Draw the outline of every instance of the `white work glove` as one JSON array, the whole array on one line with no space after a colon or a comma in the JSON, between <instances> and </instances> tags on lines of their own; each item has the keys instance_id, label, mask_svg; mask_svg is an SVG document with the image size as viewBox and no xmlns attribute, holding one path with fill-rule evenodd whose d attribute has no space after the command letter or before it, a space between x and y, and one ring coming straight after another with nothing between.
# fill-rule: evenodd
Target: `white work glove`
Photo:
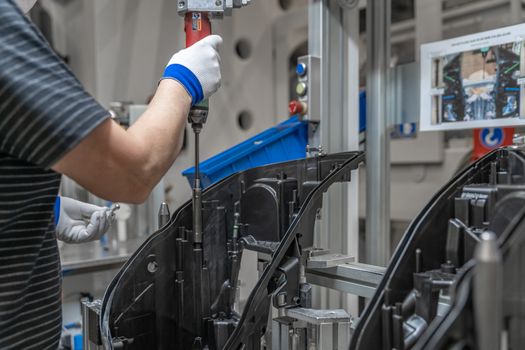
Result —
<instances>
[{"instance_id":1,"label":"white work glove","mask_svg":"<svg viewBox=\"0 0 525 350\"><path fill-rule=\"evenodd\" d=\"M194 105L203 100L208 98L219 89L221 82L221 73L220 68L221 60L217 50L223 41L221 37L217 35L210 35L191 46L176 53L171 59L165 69L162 79L173 79L182 84L192 98L192 104Z\"/></svg>"},{"instance_id":2,"label":"white work glove","mask_svg":"<svg viewBox=\"0 0 525 350\"><path fill-rule=\"evenodd\" d=\"M101 207L86 203L81 202L67 197L57 197L55 211L56 227L57 238L62 241L68 243L82 243L100 239L109 229L115 218L115 215L111 209L106 207Z\"/></svg>"}]
</instances>

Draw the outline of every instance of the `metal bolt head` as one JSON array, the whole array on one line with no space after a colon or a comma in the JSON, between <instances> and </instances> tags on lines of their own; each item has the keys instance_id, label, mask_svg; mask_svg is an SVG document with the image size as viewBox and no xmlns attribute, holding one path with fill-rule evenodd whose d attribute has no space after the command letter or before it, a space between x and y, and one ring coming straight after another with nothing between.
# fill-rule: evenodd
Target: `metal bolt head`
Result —
<instances>
[{"instance_id":1,"label":"metal bolt head","mask_svg":"<svg viewBox=\"0 0 525 350\"><path fill-rule=\"evenodd\" d=\"M222 1L221 0L217 0L215 3L216 6L221 6L222 5Z\"/></svg>"},{"instance_id":2,"label":"metal bolt head","mask_svg":"<svg viewBox=\"0 0 525 350\"><path fill-rule=\"evenodd\" d=\"M178 6L180 8L184 8L186 4L185 1L179 1Z\"/></svg>"},{"instance_id":3,"label":"metal bolt head","mask_svg":"<svg viewBox=\"0 0 525 350\"><path fill-rule=\"evenodd\" d=\"M156 261L152 261L148 263L147 268L148 272L153 273L155 273L157 271L158 267L158 265Z\"/></svg>"}]
</instances>

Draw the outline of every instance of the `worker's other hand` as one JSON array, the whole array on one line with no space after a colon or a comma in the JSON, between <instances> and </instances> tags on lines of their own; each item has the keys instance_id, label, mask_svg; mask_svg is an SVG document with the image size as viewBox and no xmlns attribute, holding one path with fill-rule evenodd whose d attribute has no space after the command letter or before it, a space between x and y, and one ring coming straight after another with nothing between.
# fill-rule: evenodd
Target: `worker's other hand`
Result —
<instances>
[{"instance_id":1,"label":"worker's other hand","mask_svg":"<svg viewBox=\"0 0 525 350\"><path fill-rule=\"evenodd\" d=\"M85 203L66 197L57 197L55 208L55 217L57 238L62 241L68 243L82 243L100 239L109 229L115 219L115 215L110 208L96 206L91 204Z\"/></svg>"},{"instance_id":2,"label":"worker's other hand","mask_svg":"<svg viewBox=\"0 0 525 350\"><path fill-rule=\"evenodd\" d=\"M221 75L220 66L221 62L218 50L223 41L221 37L217 35L211 35L196 43L190 47L182 50L175 54L167 65L162 79L173 79L182 84L192 98L193 105L209 97L218 90L221 84Z\"/></svg>"}]
</instances>

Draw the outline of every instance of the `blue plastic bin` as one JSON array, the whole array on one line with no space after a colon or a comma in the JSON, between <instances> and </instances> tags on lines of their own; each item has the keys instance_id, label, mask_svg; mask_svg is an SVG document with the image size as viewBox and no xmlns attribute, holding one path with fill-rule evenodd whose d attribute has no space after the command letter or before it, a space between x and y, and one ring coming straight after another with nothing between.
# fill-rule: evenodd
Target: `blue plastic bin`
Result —
<instances>
[{"instance_id":1,"label":"blue plastic bin","mask_svg":"<svg viewBox=\"0 0 525 350\"><path fill-rule=\"evenodd\" d=\"M208 187L214 183L234 173L255 167L274 163L304 158L306 155L306 148L308 140L308 126L307 122L300 121L296 115L286 121L259 134L219 154L200 163L201 181L203 189ZM195 168L193 167L182 172L192 187L195 174Z\"/></svg>"}]
</instances>

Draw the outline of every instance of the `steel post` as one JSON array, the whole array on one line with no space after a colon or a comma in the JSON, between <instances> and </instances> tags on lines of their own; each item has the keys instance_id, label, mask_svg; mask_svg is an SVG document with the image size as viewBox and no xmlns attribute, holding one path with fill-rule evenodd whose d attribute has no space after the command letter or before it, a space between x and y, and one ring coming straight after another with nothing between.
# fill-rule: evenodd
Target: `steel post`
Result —
<instances>
[{"instance_id":1,"label":"steel post","mask_svg":"<svg viewBox=\"0 0 525 350\"><path fill-rule=\"evenodd\" d=\"M366 260L372 264L386 266L390 257L390 167L388 111L387 91L389 79L390 45L391 0L367 1L367 120L366 143L367 188L366 229Z\"/></svg>"},{"instance_id":2,"label":"steel post","mask_svg":"<svg viewBox=\"0 0 525 350\"><path fill-rule=\"evenodd\" d=\"M312 147L322 146L323 152L335 152L349 150L357 150L359 146L359 89L358 85L359 69L359 10L356 3L344 2L345 6L341 7L341 2L326 0L310 0L309 15L309 54L320 58L320 93L318 97L321 111L320 123L317 131L309 141ZM321 218L320 234L316 243L319 247L326 248L357 257L358 233L358 189L357 170L352 175L352 182L337 187L326 194ZM358 303L351 297L343 297L335 292L322 291L321 307L341 307L337 302L342 301L345 305ZM357 308L350 308L353 313Z\"/></svg>"}]
</instances>

